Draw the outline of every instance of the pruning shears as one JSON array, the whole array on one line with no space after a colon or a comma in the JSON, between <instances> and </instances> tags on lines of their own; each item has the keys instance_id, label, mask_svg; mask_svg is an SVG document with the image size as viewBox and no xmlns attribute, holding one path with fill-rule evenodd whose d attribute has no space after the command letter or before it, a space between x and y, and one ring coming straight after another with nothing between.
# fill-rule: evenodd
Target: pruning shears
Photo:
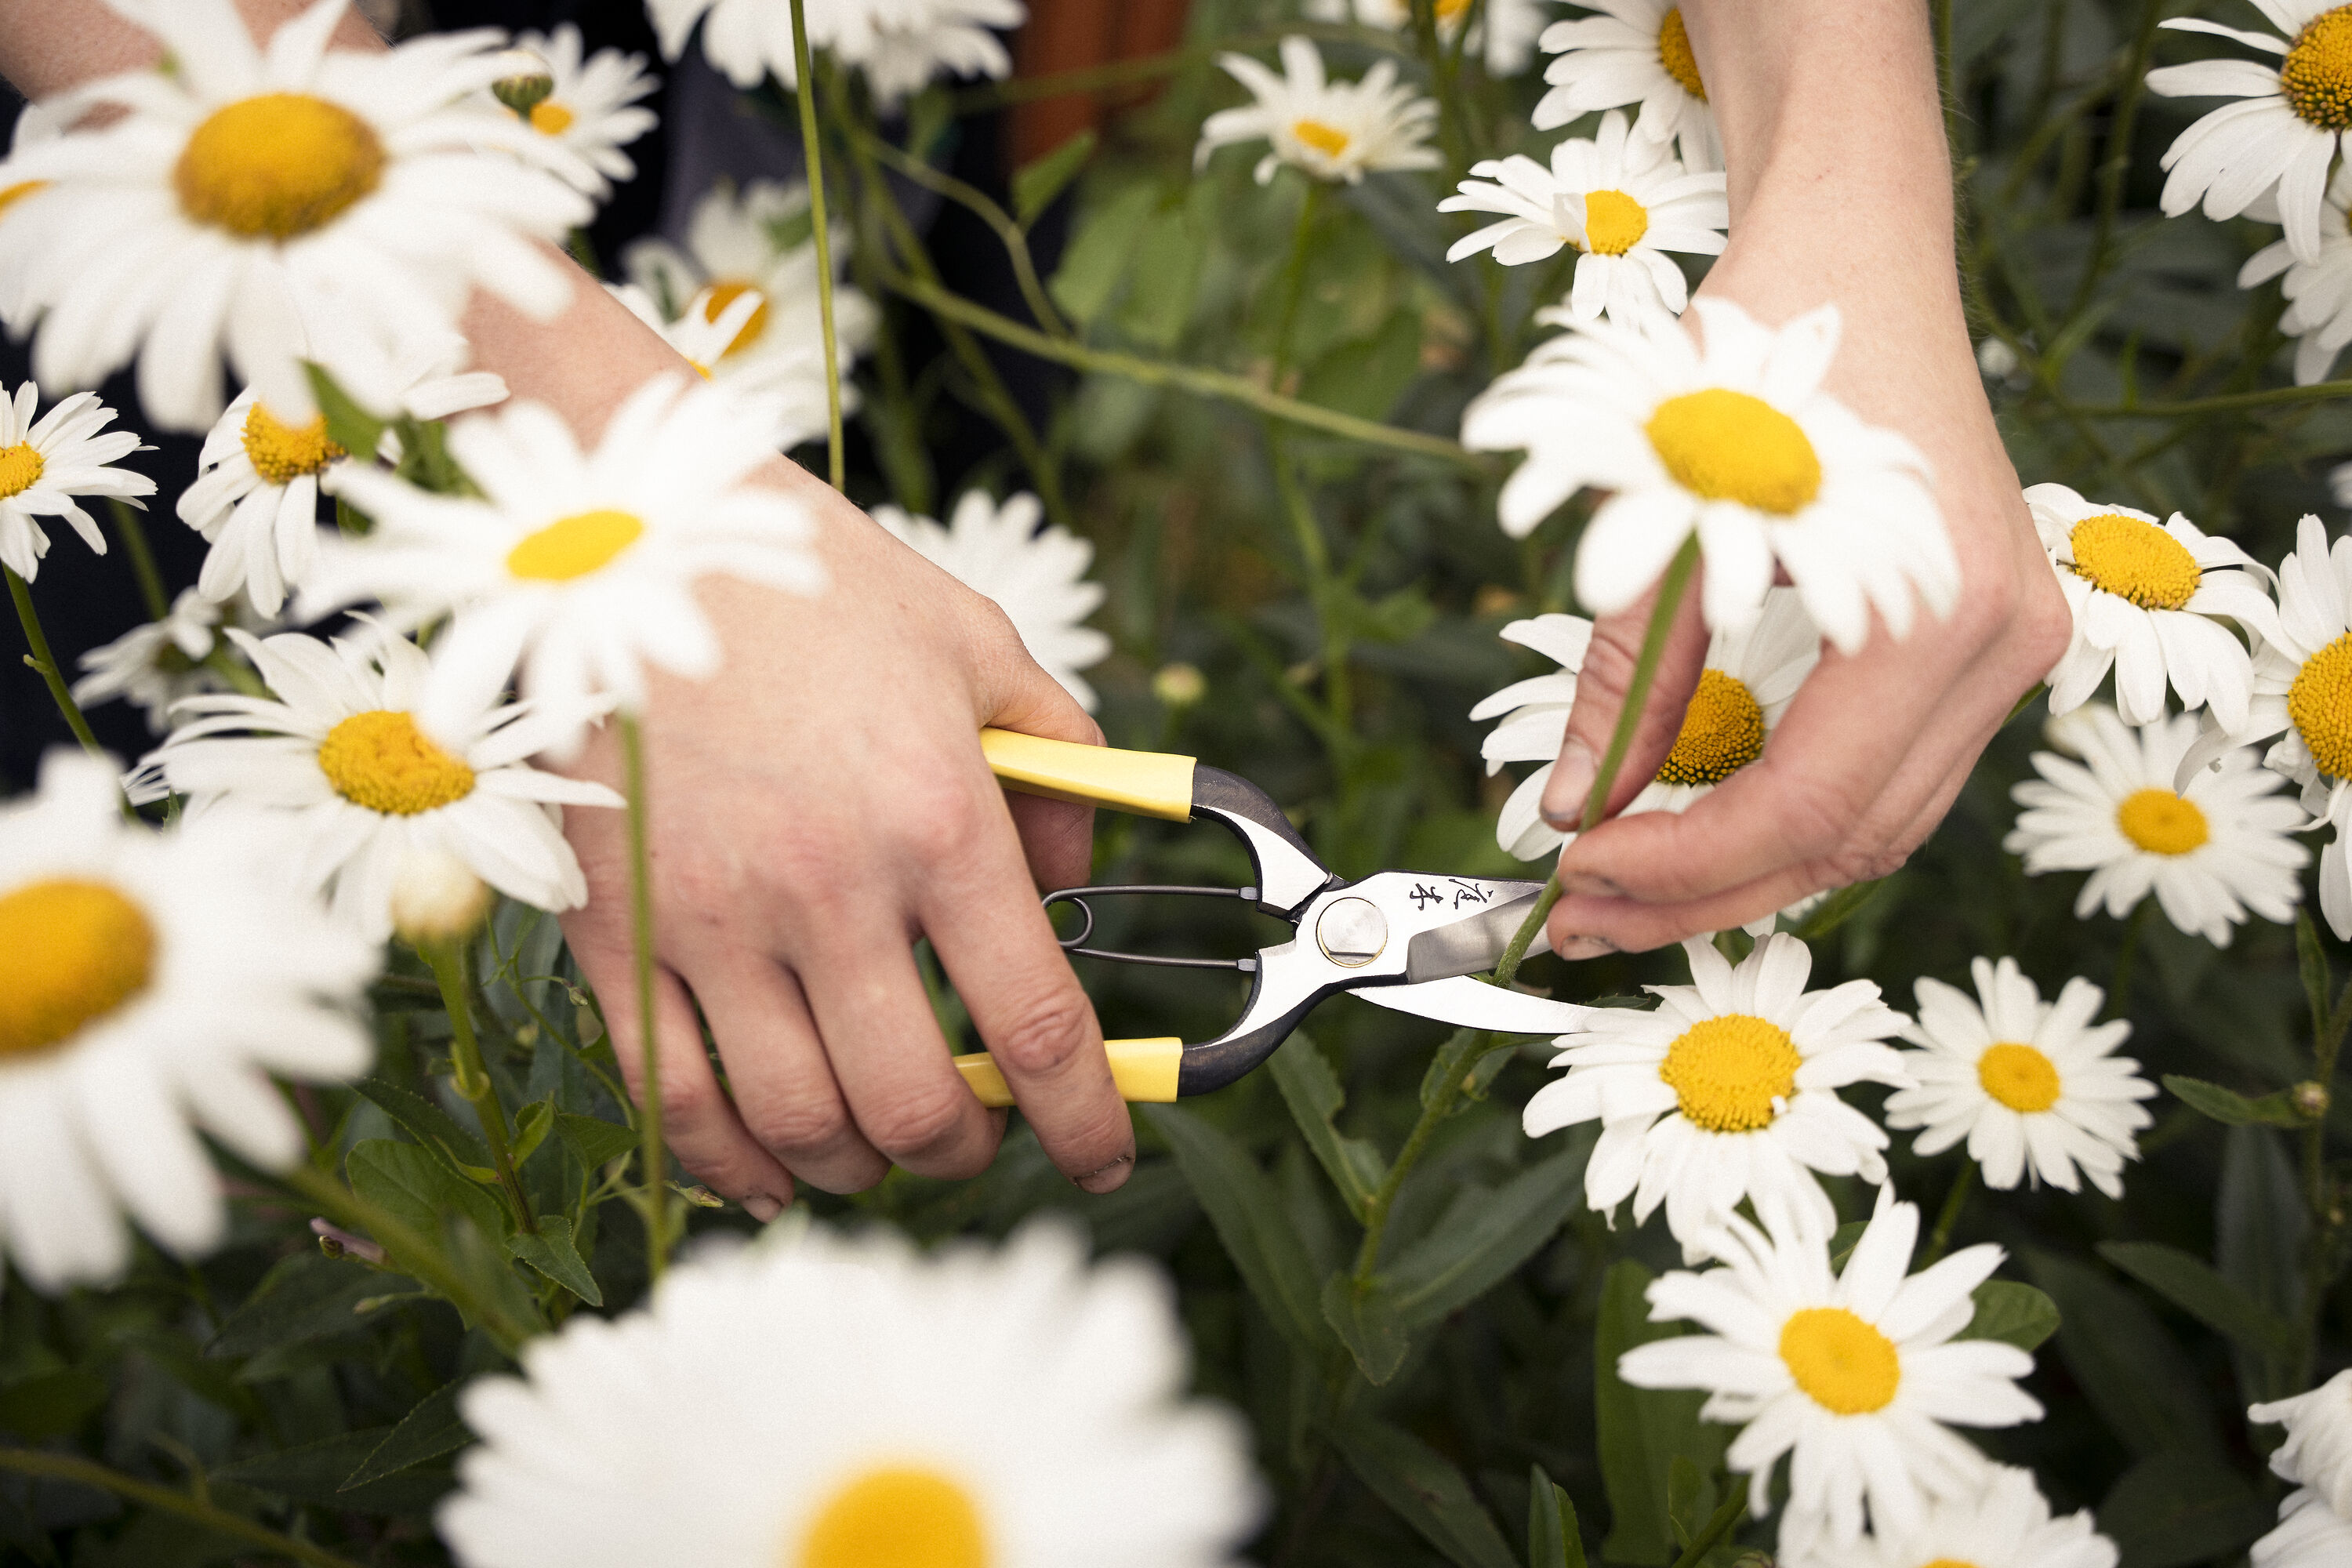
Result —
<instances>
[{"instance_id":1,"label":"pruning shears","mask_svg":"<svg viewBox=\"0 0 2352 1568\"><path fill-rule=\"evenodd\" d=\"M1234 969L1251 975L1250 995L1237 1022L1213 1039L1189 1045L1173 1037L1106 1041L1115 1082L1129 1101L1168 1101L1224 1087L1265 1061L1320 1001L1343 991L1386 1007L1454 1025L1507 1034L1552 1035L1574 1030L1591 1009L1491 984L1474 976L1493 967L1535 904L1541 883L1388 870L1349 882L1324 866L1263 789L1237 775L1183 756L1075 744L992 729L982 731L982 749L995 776L1009 790L1175 821L1214 820L1238 836L1253 861L1255 885L1240 889L1144 885L1068 889L1046 895L1045 905L1072 904L1081 918L1075 933L1058 940L1075 956L1174 966ZM1290 924L1294 938L1243 959L1164 957L1112 952L1087 945L1096 923L1090 900L1137 894L1234 898ZM1003 1075L985 1053L954 1058L967 1082L986 1105L1013 1103ZM1531 951L1549 951L1539 931Z\"/></svg>"}]
</instances>

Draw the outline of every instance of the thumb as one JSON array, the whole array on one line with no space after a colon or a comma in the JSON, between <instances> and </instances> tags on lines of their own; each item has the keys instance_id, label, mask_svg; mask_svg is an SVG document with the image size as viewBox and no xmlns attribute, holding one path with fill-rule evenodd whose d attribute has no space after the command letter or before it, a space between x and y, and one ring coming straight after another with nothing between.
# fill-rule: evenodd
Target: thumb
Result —
<instances>
[{"instance_id":1,"label":"thumb","mask_svg":"<svg viewBox=\"0 0 2352 1568\"><path fill-rule=\"evenodd\" d=\"M1553 828L1571 835L1579 828L1591 787L1612 742L1638 665L1659 589L1654 584L1641 599L1615 613L1598 617L1578 679L1576 693L1561 750L1541 800L1542 815ZM1707 656L1708 636L1701 618L1699 592L1686 592L1673 623L1628 750L1612 784L1603 816L1615 816L1653 779L1671 751Z\"/></svg>"}]
</instances>

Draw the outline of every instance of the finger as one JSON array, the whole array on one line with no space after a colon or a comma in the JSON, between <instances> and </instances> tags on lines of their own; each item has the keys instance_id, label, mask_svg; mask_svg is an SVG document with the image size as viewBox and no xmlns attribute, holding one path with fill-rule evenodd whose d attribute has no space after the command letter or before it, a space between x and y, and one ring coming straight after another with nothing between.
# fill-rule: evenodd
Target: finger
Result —
<instances>
[{"instance_id":1,"label":"finger","mask_svg":"<svg viewBox=\"0 0 2352 1568\"><path fill-rule=\"evenodd\" d=\"M976 724L1082 744L1103 745L1103 731L1067 689L1031 658L1009 626L990 628L998 635L972 638L973 645L992 650L973 683L980 705ZM1007 792L1006 797L1032 885L1044 890L1087 883L1092 868L1093 809L1089 806ZM1003 616L996 606L983 599L977 613Z\"/></svg>"},{"instance_id":2,"label":"finger","mask_svg":"<svg viewBox=\"0 0 2352 1568\"><path fill-rule=\"evenodd\" d=\"M797 978L764 955L738 949L704 958L686 974L719 1047L739 1116L751 1136L802 1180L831 1193L849 1193L873 1186L887 1172L889 1163L859 1131L826 1058Z\"/></svg>"},{"instance_id":3,"label":"finger","mask_svg":"<svg viewBox=\"0 0 2352 1568\"><path fill-rule=\"evenodd\" d=\"M1545 819L1558 831L1576 831L1601 760L1606 756L1638 664L1658 589L1654 588L1624 611L1599 617L1577 679L1576 694L1561 750L1540 804ZM1654 777L1672 749L1706 657L1708 637L1701 619L1699 594L1688 593L1680 605L1630 746L1612 784L1605 811L1618 812Z\"/></svg>"},{"instance_id":4,"label":"finger","mask_svg":"<svg viewBox=\"0 0 2352 1568\"><path fill-rule=\"evenodd\" d=\"M699 1027L685 989L668 970L656 966L653 992L656 1049L666 1145L695 1177L763 1221L774 1218L793 1198L791 1173L749 1133L719 1084L702 1046ZM642 1107L644 1060L632 952L628 948L600 945L572 935L573 952L586 981L596 993L626 1085Z\"/></svg>"}]
</instances>

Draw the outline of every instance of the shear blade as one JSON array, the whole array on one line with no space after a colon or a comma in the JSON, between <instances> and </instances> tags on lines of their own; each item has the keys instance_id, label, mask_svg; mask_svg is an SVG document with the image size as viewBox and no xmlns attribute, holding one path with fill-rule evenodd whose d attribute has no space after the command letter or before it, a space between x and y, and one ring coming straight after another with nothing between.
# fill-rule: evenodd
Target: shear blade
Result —
<instances>
[{"instance_id":1,"label":"shear blade","mask_svg":"<svg viewBox=\"0 0 2352 1568\"><path fill-rule=\"evenodd\" d=\"M1415 984L1478 973L1492 970L1536 903L1537 894L1530 894L1413 936L1407 946L1405 974L1408 983ZM1529 948L1530 954L1549 952L1548 933L1539 928Z\"/></svg>"},{"instance_id":2,"label":"shear blade","mask_svg":"<svg viewBox=\"0 0 2352 1568\"><path fill-rule=\"evenodd\" d=\"M1350 994L1388 1008L1463 1026L1508 1034L1555 1035L1579 1030L1591 1008L1510 990L1461 975L1414 984L1362 987Z\"/></svg>"}]
</instances>

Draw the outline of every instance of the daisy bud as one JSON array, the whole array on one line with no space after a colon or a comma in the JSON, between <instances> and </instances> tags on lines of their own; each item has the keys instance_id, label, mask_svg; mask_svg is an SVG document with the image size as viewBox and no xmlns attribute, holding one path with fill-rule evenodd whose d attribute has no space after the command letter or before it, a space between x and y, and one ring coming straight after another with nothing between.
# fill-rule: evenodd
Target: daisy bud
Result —
<instances>
[{"instance_id":1,"label":"daisy bud","mask_svg":"<svg viewBox=\"0 0 2352 1568\"><path fill-rule=\"evenodd\" d=\"M323 1217L313 1217L310 1226L318 1238L321 1252L330 1258L352 1258L374 1267L382 1267L385 1260L384 1251L379 1244L338 1227Z\"/></svg>"},{"instance_id":2,"label":"daisy bud","mask_svg":"<svg viewBox=\"0 0 2352 1568\"><path fill-rule=\"evenodd\" d=\"M551 72L546 61L533 51L511 47L496 58L502 73L493 81L491 90L496 98L519 117L529 122L534 108L552 92L554 84Z\"/></svg>"},{"instance_id":3,"label":"daisy bud","mask_svg":"<svg viewBox=\"0 0 2352 1568\"><path fill-rule=\"evenodd\" d=\"M394 930L402 939L418 947L464 938L478 926L488 915L492 902L491 891L463 860L443 850L428 850L407 855L395 875L390 902Z\"/></svg>"},{"instance_id":4,"label":"daisy bud","mask_svg":"<svg viewBox=\"0 0 2352 1568\"><path fill-rule=\"evenodd\" d=\"M2326 1086L2317 1081L2306 1080L2296 1084L2290 1089L2290 1099L2296 1111L2309 1121L2316 1122L2325 1118L2331 1105L2331 1095Z\"/></svg>"},{"instance_id":5,"label":"daisy bud","mask_svg":"<svg viewBox=\"0 0 2352 1568\"><path fill-rule=\"evenodd\" d=\"M1182 709L1197 703L1205 696L1206 685L1204 674L1195 666L1189 663L1178 662L1163 666L1153 676L1151 687L1155 698L1169 708Z\"/></svg>"}]
</instances>

